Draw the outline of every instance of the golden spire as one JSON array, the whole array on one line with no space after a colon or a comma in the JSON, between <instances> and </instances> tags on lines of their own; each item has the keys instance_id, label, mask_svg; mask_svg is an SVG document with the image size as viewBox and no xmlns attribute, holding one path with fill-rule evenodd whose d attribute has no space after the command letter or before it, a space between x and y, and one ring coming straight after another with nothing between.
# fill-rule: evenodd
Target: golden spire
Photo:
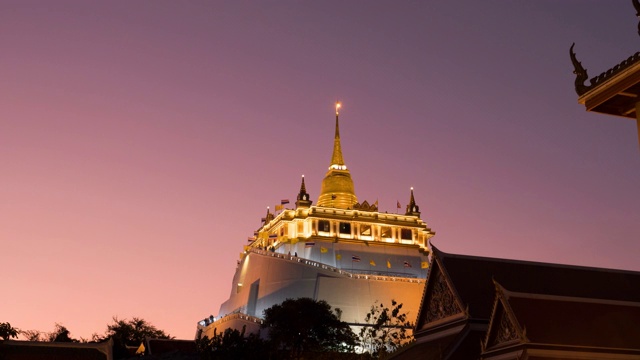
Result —
<instances>
[{"instance_id":1,"label":"golden spire","mask_svg":"<svg viewBox=\"0 0 640 360\"><path fill-rule=\"evenodd\" d=\"M334 144L331 162L331 168L346 170L346 166L344 165L344 161L341 149L340 137L339 126L339 110L341 106L341 102L336 102L335 109L336 107L336 118L335 129Z\"/></svg>"},{"instance_id":2,"label":"golden spire","mask_svg":"<svg viewBox=\"0 0 640 360\"><path fill-rule=\"evenodd\" d=\"M341 104L336 101L336 120L333 152L330 167L323 180L321 189L317 204L320 206L346 209L351 208L357 203L357 198L355 194L353 182L350 174L344 162L341 149L339 127L339 111Z\"/></svg>"}]
</instances>

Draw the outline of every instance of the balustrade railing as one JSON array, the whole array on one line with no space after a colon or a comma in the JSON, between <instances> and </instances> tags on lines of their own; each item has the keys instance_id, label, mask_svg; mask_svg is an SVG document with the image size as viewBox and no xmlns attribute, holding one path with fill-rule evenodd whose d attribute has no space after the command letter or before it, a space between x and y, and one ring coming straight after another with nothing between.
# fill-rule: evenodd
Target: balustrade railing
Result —
<instances>
[{"instance_id":1,"label":"balustrade railing","mask_svg":"<svg viewBox=\"0 0 640 360\"><path fill-rule=\"evenodd\" d=\"M319 262L291 255L287 255L259 249L251 248L249 251L258 255L269 256L303 264L309 266L316 267L348 277L358 279L362 279L384 281L404 282L415 283L423 283L427 280L419 278L415 275L393 272L383 272L372 270L358 270L354 269L346 270L338 268Z\"/></svg>"}]
</instances>

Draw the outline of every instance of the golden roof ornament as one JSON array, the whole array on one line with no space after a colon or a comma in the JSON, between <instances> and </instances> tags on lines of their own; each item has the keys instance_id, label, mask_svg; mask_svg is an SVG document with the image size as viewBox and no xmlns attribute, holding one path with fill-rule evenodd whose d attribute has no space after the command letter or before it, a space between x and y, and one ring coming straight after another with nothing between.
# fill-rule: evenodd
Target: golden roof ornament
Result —
<instances>
[{"instance_id":1,"label":"golden roof ornament","mask_svg":"<svg viewBox=\"0 0 640 360\"><path fill-rule=\"evenodd\" d=\"M343 157L341 149L340 137L339 126L339 110L341 106L341 102L336 102L336 119L334 140L334 144L332 156L330 169L335 168L341 170L346 170L346 166L345 166Z\"/></svg>"},{"instance_id":2,"label":"golden roof ornament","mask_svg":"<svg viewBox=\"0 0 640 360\"><path fill-rule=\"evenodd\" d=\"M341 102L336 102L336 118L333 150L330 167L323 180L320 193L317 204L318 206L339 208L346 209L352 208L358 202L355 194L353 182L350 174L344 162L341 148L339 126L339 110L341 107Z\"/></svg>"}]
</instances>

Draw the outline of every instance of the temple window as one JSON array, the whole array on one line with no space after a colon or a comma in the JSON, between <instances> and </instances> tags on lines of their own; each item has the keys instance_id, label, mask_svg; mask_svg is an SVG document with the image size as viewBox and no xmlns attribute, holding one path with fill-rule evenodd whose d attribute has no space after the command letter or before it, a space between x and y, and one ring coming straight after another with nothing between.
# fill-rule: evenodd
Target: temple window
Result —
<instances>
[{"instance_id":1,"label":"temple window","mask_svg":"<svg viewBox=\"0 0 640 360\"><path fill-rule=\"evenodd\" d=\"M412 230L410 229L401 229L401 239L404 240L412 240Z\"/></svg>"},{"instance_id":2,"label":"temple window","mask_svg":"<svg viewBox=\"0 0 640 360\"><path fill-rule=\"evenodd\" d=\"M372 234L372 232L371 225L361 225L360 230L360 234L363 236L371 236Z\"/></svg>"},{"instance_id":3,"label":"temple window","mask_svg":"<svg viewBox=\"0 0 640 360\"><path fill-rule=\"evenodd\" d=\"M330 222L326 220L319 220L318 223L318 231L321 232L330 232Z\"/></svg>"},{"instance_id":4,"label":"temple window","mask_svg":"<svg viewBox=\"0 0 640 360\"><path fill-rule=\"evenodd\" d=\"M381 238L392 238L392 233L391 228L386 226L382 226L381 229Z\"/></svg>"},{"instance_id":5,"label":"temple window","mask_svg":"<svg viewBox=\"0 0 640 360\"><path fill-rule=\"evenodd\" d=\"M339 227L339 233L342 234L351 234L351 224L347 222L340 222Z\"/></svg>"}]
</instances>

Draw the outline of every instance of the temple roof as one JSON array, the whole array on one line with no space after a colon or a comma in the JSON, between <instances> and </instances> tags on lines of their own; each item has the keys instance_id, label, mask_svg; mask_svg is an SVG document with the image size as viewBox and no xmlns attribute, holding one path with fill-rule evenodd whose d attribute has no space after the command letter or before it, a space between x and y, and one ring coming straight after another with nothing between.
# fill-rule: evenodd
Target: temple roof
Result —
<instances>
[{"instance_id":1,"label":"temple roof","mask_svg":"<svg viewBox=\"0 0 640 360\"><path fill-rule=\"evenodd\" d=\"M640 51L624 60L610 69L589 80L589 86L583 83L588 79L587 70L582 67L580 62L578 62L572 46L570 50L570 54L574 67L574 74L576 74L575 87L576 92L579 96L579 103L584 104L587 111L591 111L635 119L636 117L636 104L638 95L640 95Z\"/></svg>"},{"instance_id":2,"label":"temple roof","mask_svg":"<svg viewBox=\"0 0 640 360\"><path fill-rule=\"evenodd\" d=\"M500 289L508 300L509 306L521 327L526 329L526 337L532 342L542 344L549 344L614 348L640 349L640 329L637 325L640 321L640 303L600 300L585 298L576 298L512 292L505 289Z\"/></svg>"},{"instance_id":3,"label":"temple roof","mask_svg":"<svg viewBox=\"0 0 640 360\"><path fill-rule=\"evenodd\" d=\"M494 299L494 280L512 291L552 295L636 302L640 302L640 272L545 263L450 254L445 253L432 246L434 255L443 266L452 283L464 304L469 306L469 313L472 317L489 319Z\"/></svg>"}]
</instances>

